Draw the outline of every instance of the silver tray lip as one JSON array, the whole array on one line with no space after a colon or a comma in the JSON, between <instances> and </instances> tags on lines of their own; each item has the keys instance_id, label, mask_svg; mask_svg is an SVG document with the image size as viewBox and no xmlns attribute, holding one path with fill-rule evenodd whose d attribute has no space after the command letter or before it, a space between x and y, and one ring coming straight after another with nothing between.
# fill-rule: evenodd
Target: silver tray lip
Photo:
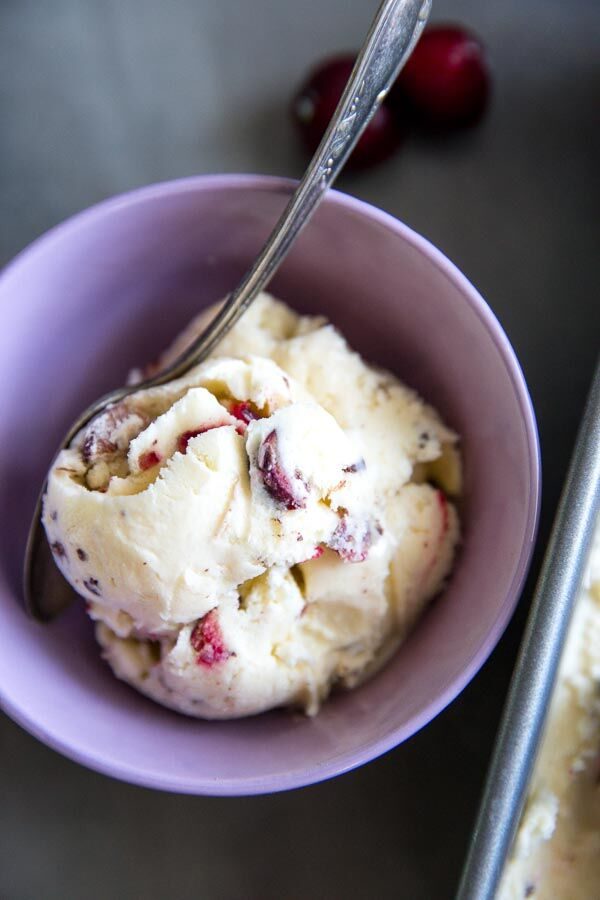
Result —
<instances>
[{"instance_id":1,"label":"silver tray lip","mask_svg":"<svg viewBox=\"0 0 600 900\"><path fill-rule=\"evenodd\" d=\"M569 468L545 554L496 739L476 822L455 900L493 900L499 884L519 821L542 737L562 652L592 541L594 530L600 514L600 360L598 360Z\"/></svg>"}]
</instances>

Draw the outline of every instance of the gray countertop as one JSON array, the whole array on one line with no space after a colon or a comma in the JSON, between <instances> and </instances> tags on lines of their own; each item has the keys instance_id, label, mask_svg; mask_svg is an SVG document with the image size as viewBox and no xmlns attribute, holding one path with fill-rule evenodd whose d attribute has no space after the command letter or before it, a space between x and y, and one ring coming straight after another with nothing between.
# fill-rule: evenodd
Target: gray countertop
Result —
<instances>
[{"instance_id":1,"label":"gray countertop","mask_svg":"<svg viewBox=\"0 0 600 900\"><path fill-rule=\"evenodd\" d=\"M0 896L5 900L48 898L205 898L209 900L402 897L408 900L444 900L452 896L460 872L533 583L566 468L598 350L598 185L595 162L600 158L598 56L600 6L592 0L506 0L502 3L435 0L433 19L468 22L487 42L495 72L493 103L486 121L474 132L433 145L412 138L394 160L359 176L343 176L337 187L387 209L439 245L480 289L505 327L525 370L539 421L544 471L542 522L537 555L523 600L502 642L477 678L441 716L407 743L364 768L327 783L282 795L228 800L162 794L122 784L79 767L40 744L5 717L0 717ZM374 0L254 0L5 0L0 7L0 265L57 221L109 195L149 182L201 172L242 171L298 176L305 164L287 115L288 100L308 67L322 56L358 46L377 4Z\"/></svg>"}]
</instances>

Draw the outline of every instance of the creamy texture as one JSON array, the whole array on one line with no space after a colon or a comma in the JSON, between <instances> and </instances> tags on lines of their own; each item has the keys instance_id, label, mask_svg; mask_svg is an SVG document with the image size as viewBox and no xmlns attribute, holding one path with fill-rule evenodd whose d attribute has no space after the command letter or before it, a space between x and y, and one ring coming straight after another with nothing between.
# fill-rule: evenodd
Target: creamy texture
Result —
<instances>
[{"instance_id":1,"label":"creamy texture","mask_svg":"<svg viewBox=\"0 0 600 900\"><path fill-rule=\"evenodd\" d=\"M434 411L390 374L367 366L333 327L317 317L301 317L267 295L261 295L208 361L165 386L136 393L95 420L58 457L49 475L43 520L56 561L64 575L85 598L104 654L116 675L163 704L197 717L222 718L248 715L281 705L296 705L313 714L334 685L353 687L378 667L401 640L450 572L459 532L456 510L447 497L461 492L461 470L456 438ZM159 362L166 366L204 325L207 312L192 323Z\"/></svg>"},{"instance_id":2,"label":"creamy texture","mask_svg":"<svg viewBox=\"0 0 600 900\"><path fill-rule=\"evenodd\" d=\"M600 897L600 523L597 524L592 550L562 658L539 757L535 766L529 795L512 854L503 877L496 900L518 900L529 897L539 900L595 900Z\"/></svg>"}]
</instances>

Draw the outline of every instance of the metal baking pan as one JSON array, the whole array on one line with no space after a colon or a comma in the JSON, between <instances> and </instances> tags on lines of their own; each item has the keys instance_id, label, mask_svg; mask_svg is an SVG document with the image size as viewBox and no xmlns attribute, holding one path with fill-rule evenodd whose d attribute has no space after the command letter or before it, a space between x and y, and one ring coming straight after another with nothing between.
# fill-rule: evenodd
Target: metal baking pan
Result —
<instances>
[{"instance_id":1,"label":"metal baking pan","mask_svg":"<svg viewBox=\"0 0 600 900\"><path fill-rule=\"evenodd\" d=\"M472 838L456 900L493 900L516 832L541 739L571 616L579 590L600 506L600 362L597 367L544 559L502 717Z\"/></svg>"}]
</instances>

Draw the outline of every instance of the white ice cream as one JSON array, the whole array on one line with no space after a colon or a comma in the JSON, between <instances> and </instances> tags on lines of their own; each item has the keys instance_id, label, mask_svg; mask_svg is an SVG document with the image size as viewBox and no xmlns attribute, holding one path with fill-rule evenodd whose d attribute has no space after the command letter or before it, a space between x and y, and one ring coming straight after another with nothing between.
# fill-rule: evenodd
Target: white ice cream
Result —
<instances>
[{"instance_id":1,"label":"white ice cream","mask_svg":"<svg viewBox=\"0 0 600 900\"><path fill-rule=\"evenodd\" d=\"M549 712L540 754L535 766L530 792L513 851L497 895L497 900L520 900L527 897L536 900L597 900L600 896L600 523L598 523L591 554L569 632Z\"/></svg>"},{"instance_id":2,"label":"white ice cream","mask_svg":"<svg viewBox=\"0 0 600 900\"><path fill-rule=\"evenodd\" d=\"M247 715L282 705L296 705L313 714L334 685L353 686L372 672L406 633L429 599L438 592L450 570L459 533L456 511L446 496L460 493L460 460L454 435L431 409L388 373L369 368L334 329L321 319L302 317L263 294L221 344L213 358L167 386L136 393L92 423L54 463L44 504L44 524L60 570L87 601L105 657L117 675L161 703L195 716L221 718ZM162 360L164 366L203 325L203 318L194 321Z\"/></svg>"}]
</instances>

